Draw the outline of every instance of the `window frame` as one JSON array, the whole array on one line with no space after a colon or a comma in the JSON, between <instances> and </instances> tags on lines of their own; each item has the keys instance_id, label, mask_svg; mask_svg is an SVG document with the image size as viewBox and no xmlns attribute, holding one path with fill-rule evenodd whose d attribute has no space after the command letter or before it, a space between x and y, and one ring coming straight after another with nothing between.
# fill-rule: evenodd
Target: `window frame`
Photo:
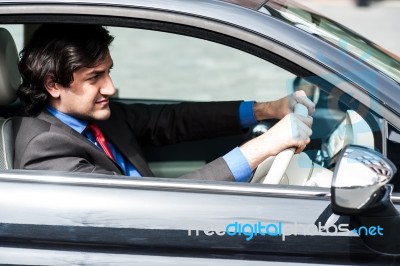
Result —
<instances>
[{"instance_id":1,"label":"window frame","mask_svg":"<svg viewBox=\"0 0 400 266\"><path fill-rule=\"evenodd\" d=\"M36 23L40 20L45 20L49 22L90 23L108 26L138 28L148 30L153 30L193 37L206 40L237 49L267 61L283 69L301 77L314 77L313 82L326 86L336 87L339 94L345 94L354 95L353 98L359 100L360 108L368 112L369 108L365 103L372 108L379 109L388 121L394 120L398 120L400 126L400 117L397 117L385 107L369 97L364 91L347 80L343 80L341 75L337 75L337 73L318 64L314 61L307 57L278 42L233 26L222 24L217 21L207 21L206 29L202 18L194 17L180 14L176 14L172 17L165 13L152 10L146 10L146 17L148 14L150 18L142 19L143 14L139 13L141 17L136 17L138 10L132 9L126 17L114 17L112 12L116 12L119 8L111 8L110 14L84 15L80 14L68 15L58 15L50 14L38 16L33 14L25 14L17 16L11 15L4 17L0 16L0 23L10 23L18 21L20 23ZM382 136L377 135L375 138L375 145L379 150L383 151ZM94 7L86 9L89 11L92 9L100 13L104 12L103 8ZM236 34L244 39L235 38ZM179 24L170 20L180 21ZM158 20L151 19L156 16Z\"/></svg>"}]
</instances>

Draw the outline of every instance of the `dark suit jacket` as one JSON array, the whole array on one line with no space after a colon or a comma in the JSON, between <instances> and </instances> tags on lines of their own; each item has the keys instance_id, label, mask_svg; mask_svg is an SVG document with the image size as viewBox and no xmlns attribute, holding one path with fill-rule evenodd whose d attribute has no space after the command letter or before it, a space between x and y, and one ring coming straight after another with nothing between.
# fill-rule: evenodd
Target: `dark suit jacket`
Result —
<instances>
[{"instance_id":1,"label":"dark suit jacket","mask_svg":"<svg viewBox=\"0 0 400 266\"><path fill-rule=\"evenodd\" d=\"M165 145L185 141L241 133L238 116L239 102L217 102L213 103L185 103L169 105L151 105L139 104L127 105L119 103L110 103L111 117L107 120L97 122L107 139L131 162L143 176L153 176L142 151L141 146L148 144L155 145ZM72 171L107 174L124 175L118 165L110 159L84 136L80 134L44 110L36 117L17 117L13 119L15 142L14 168L21 169ZM224 180L234 181L232 174L222 157L218 158L197 171L181 177L183 178Z\"/></svg>"}]
</instances>

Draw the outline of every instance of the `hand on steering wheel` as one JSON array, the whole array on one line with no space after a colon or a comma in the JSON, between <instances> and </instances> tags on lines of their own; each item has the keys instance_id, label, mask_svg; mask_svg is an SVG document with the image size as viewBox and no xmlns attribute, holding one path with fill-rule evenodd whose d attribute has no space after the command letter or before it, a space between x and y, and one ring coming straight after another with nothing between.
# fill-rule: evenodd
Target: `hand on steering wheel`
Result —
<instances>
[{"instance_id":1,"label":"hand on steering wheel","mask_svg":"<svg viewBox=\"0 0 400 266\"><path fill-rule=\"evenodd\" d=\"M278 184L282 178L296 150L298 154L298 152L304 150L305 146L309 141L308 142L295 150L295 148L291 148L281 151L276 157L268 172L268 173L264 179L263 184ZM307 108L303 105L298 103L294 107L294 113L302 116L307 117L308 113ZM312 132L308 134L308 138L310 136Z\"/></svg>"},{"instance_id":2,"label":"hand on steering wheel","mask_svg":"<svg viewBox=\"0 0 400 266\"><path fill-rule=\"evenodd\" d=\"M268 176L268 178L263 178L266 184L278 184L282 177L294 153L300 153L310 141L312 118L307 116L308 111L303 105L297 104L295 108L296 113L300 112L305 115L293 114L287 115L272 128L261 136L259 140L255 139L244 145L242 151L250 163L256 163L258 165L264 164L268 161L272 161L269 157L277 155L273 164L271 167L273 176ZM256 155L265 154L266 149L268 150L268 154L261 159ZM260 176L260 168L258 168L254 176ZM266 173L262 173L264 177ZM293 150L286 150L290 148ZM264 169L263 171L268 171Z\"/></svg>"}]
</instances>

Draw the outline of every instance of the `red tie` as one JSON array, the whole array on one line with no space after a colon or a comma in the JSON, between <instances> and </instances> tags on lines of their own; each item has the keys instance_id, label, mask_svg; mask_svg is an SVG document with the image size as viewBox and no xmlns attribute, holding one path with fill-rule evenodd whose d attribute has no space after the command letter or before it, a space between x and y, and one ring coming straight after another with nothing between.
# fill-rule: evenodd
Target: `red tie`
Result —
<instances>
[{"instance_id":1,"label":"red tie","mask_svg":"<svg viewBox=\"0 0 400 266\"><path fill-rule=\"evenodd\" d=\"M108 157L115 161L115 160L110 149L106 140L103 134L97 124L96 124L92 122L87 125L86 129L92 132L94 135L97 142L101 147L105 153Z\"/></svg>"}]
</instances>

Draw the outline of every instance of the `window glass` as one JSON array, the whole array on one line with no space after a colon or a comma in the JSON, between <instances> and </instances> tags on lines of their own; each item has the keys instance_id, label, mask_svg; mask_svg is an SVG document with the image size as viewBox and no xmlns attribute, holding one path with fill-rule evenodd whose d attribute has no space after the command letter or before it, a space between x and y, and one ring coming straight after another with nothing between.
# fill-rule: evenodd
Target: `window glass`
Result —
<instances>
[{"instance_id":1,"label":"window glass","mask_svg":"<svg viewBox=\"0 0 400 266\"><path fill-rule=\"evenodd\" d=\"M363 37L335 22L301 6L295 2L283 0L267 1L263 11L268 14L285 22L293 25L325 40L335 45L341 49L351 54L381 71L396 81L400 83L400 58L392 53L387 51L381 47L367 40Z\"/></svg>"},{"instance_id":2,"label":"window glass","mask_svg":"<svg viewBox=\"0 0 400 266\"><path fill-rule=\"evenodd\" d=\"M119 91L119 98L160 99L200 101L221 100L271 100L285 96L292 92L292 85L295 75L255 56L227 46L200 39L168 33L136 29L107 27L115 38L111 51L114 62L114 67L112 71L112 78Z\"/></svg>"}]
</instances>

